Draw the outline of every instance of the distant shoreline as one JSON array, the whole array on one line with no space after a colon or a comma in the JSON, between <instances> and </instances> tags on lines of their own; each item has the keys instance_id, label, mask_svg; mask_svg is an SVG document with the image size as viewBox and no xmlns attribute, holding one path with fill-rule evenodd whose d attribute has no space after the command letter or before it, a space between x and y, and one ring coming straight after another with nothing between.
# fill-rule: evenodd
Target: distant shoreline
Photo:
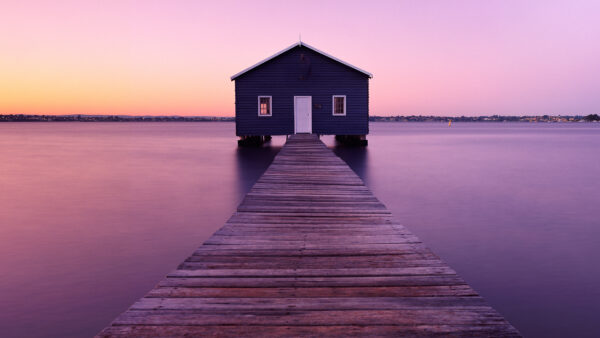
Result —
<instances>
[{"instance_id":1,"label":"distant shoreline","mask_svg":"<svg viewBox=\"0 0 600 338\"><path fill-rule=\"evenodd\" d=\"M600 116L597 114L591 114L586 116L578 115L560 115L556 116L550 115L528 116L504 116L500 115L482 116L457 116L453 117L447 116L426 116L422 115L400 116L373 116L369 117L369 122L455 122L538 122L600 122Z\"/></svg>"},{"instance_id":2,"label":"distant shoreline","mask_svg":"<svg viewBox=\"0 0 600 338\"><path fill-rule=\"evenodd\" d=\"M38 115L16 114L0 114L0 122L235 122L235 117L201 116L143 116L121 115L86 115L82 114L72 115ZM600 122L600 117L596 114L591 114L586 116L579 115L563 116L539 115L541 116L503 116L499 115L485 116L433 116L417 115L403 116L399 115L395 116L369 116L369 122L471 122L568 122Z\"/></svg>"},{"instance_id":3,"label":"distant shoreline","mask_svg":"<svg viewBox=\"0 0 600 338\"><path fill-rule=\"evenodd\" d=\"M82 115L37 115L15 114L7 114L3 115L0 115L0 122L234 122L236 118L232 117L200 116L143 116L121 115Z\"/></svg>"}]
</instances>

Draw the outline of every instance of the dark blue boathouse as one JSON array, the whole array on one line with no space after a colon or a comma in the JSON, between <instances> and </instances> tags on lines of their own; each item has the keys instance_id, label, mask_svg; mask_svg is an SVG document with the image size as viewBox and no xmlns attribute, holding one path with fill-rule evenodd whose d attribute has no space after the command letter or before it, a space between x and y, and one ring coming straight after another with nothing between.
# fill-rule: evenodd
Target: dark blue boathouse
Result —
<instances>
[{"instance_id":1,"label":"dark blue boathouse","mask_svg":"<svg viewBox=\"0 0 600 338\"><path fill-rule=\"evenodd\" d=\"M339 141L347 140L366 145L366 136L369 131L369 80L372 74L317 49L303 42L298 42L262 61L232 76L231 80L235 82L236 135L240 137L240 144L260 142L269 139L271 135L289 135L297 133L309 133L321 135L335 135Z\"/></svg>"}]
</instances>

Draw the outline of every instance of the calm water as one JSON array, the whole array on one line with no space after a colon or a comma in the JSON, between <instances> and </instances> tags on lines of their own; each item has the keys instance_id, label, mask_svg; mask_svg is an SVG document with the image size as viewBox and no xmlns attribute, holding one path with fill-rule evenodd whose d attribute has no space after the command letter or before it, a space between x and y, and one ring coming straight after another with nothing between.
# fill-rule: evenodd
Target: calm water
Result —
<instances>
[{"instance_id":1,"label":"calm water","mask_svg":"<svg viewBox=\"0 0 600 338\"><path fill-rule=\"evenodd\" d=\"M233 123L4 123L0 125L0 266L4 270L0 279L0 335L9 337L38 336L82 337L95 334L151 288L226 221L243 196L269 164L285 140L277 136L269 147L258 149L237 149ZM600 310L600 204L600 124L452 124L380 124L371 124L370 146L364 149L336 147L331 137L322 138L358 173L395 216L464 277L480 293L526 336L600 336L600 328L594 323Z\"/></svg>"}]
</instances>

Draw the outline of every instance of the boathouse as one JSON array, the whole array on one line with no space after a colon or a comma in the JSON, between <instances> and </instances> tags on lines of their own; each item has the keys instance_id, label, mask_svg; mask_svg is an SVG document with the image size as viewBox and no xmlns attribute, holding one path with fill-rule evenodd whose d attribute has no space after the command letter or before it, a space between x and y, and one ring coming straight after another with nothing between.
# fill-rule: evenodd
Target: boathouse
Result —
<instances>
[{"instance_id":1,"label":"boathouse","mask_svg":"<svg viewBox=\"0 0 600 338\"><path fill-rule=\"evenodd\" d=\"M372 74L300 41L230 77L235 84L236 135L240 137L239 144L258 143L270 139L271 135L311 134L326 135L336 135L337 140L355 142L366 146L366 136L369 131L369 80Z\"/></svg>"}]
</instances>

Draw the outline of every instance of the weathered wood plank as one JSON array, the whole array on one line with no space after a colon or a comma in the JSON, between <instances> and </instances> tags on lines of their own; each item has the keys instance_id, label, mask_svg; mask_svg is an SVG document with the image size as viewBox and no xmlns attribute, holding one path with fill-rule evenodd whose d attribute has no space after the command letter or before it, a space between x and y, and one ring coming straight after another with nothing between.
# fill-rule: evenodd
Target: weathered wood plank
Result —
<instances>
[{"instance_id":1,"label":"weathered wood plank","mask_svg":"<svg viewBox=\"0 0 600 338\"><path fill-rule=\"evenodd\" d=\"M211 298L217 298L221 297L228 298L266 298L271 297L288 298L293 297L298 298L329 297L327 298L340 297L429 297L452 296L464 297L469 296L477 296L477 294L470 286L463 284L464 285L394 286L346 287L279 287L267 288L263 287L255 288L248 287L244 288L206 287L199 288L187 287L159 287L152 290L146 297L165 298L165 297L180 298L206 297Z\"/></svg>"},{"instance_id":2,"label":"weathered wood plank","mask_svg":"<svg viewBox=\"0 0 600 338\"><path fill-rule=\"evenodd\" d=\"M170 309L175 310L200 310L210 312L218 310L255 310L259 311L272 310L294 310L317 311L325 309L334 310L363 310L410 309L453 308L463 309L480 308L490 309L481 297L364 297L358 298L354 297L318 298L152 298L144 297L132 305L131 309L142 310Z\"/></svg>"},{"instance_id":3,"label":"weathered wood plank","mask_svg":"<svg viewBox=\"0 0 600 338\"><path fill-rule=\"evenodd\" d=\"M116 325L109 327L99 334L99 337L127 336L132 337L179 337L202 336L251 337L296 337L300 336L317 337L364 337L368 336L379 337L396 337L400 336L421 337L441 336L446 337L471 337L475 336L486 337L520 337L519 333L509 324L505 323L492 325L488 324L474 325L439 325L435 324L425 325L352 325L302 326L246 325L185 326L171 325L150 325L122 326Z\"/></svg>"},{"instance_id":4,"label":"weathered wood plank","mask_svg":"<svg viewBox=\"0 0 600 338\"><path fill-rule=\"evenodd\" d=\"M455 275L433 275L427 276L417 275L415 276L370 276L366 277L360 276L342 277L344 276L328 277L274 277L270 278L252 277L214 277L192 278L166 278L159 282L158 287L260 287L362 287L385 286L437 286L460 285L466 284L461 278Z\"/></svg>"},{"instance_id":5,"label":"weathered wood plank","mask_svg":"<svg viewBox=\"0 0 600 338\"><path fill-rule=\"evenodd\" d=\"M457 273L447 266L435 266L433 267L415 267L393 268L346 268L324 269L304 269L300 268L290 269L210 269L193 269L189 270L180 268L166 275L173 278L180 277L190 278L195 277L322 277L346 277L350 276L354 277L377 276L406 276L429 275L452 275Z\"/></svg>"},{"instance_id":6,"label":"weathered wood plank","mask_svg":"<svg viewBox=\"0 0 600 338\"><path fill-rule=\"evenodd\" d=\"M193 256L187 259L179 267L179 269L217 269L226 268L249 269L290 268L303 269L317 268L321 269L354 268L391 268L414 267L446 266L446 264L432 256L413 255L395 256L383 256L339 256L331 257L323 256L301 257L270 257L267 261L262 257L242 256L238 257L232 256L219 256L201 257Z\"/></svg>"},{"instance_id":7,"label":"weathered wood plank","mask_svg":"<svg viewBox=\"0 0 600 338\"><path fill-rule=\"evenodd\" d=\"M114 325L293 325L310 326L333 325L440 325L464 325L501 324L505 321L498 313L486 307L481 308L461 309L438 308L434 309L413 309L383 310L378 309L358 310L323 310L317 311L295 310L288 310L263 312L259 311L220 312L216 311L208 313L189 310L185 311L169 310L132 310L117 318Z\"/></svg>"}]
</instances>

